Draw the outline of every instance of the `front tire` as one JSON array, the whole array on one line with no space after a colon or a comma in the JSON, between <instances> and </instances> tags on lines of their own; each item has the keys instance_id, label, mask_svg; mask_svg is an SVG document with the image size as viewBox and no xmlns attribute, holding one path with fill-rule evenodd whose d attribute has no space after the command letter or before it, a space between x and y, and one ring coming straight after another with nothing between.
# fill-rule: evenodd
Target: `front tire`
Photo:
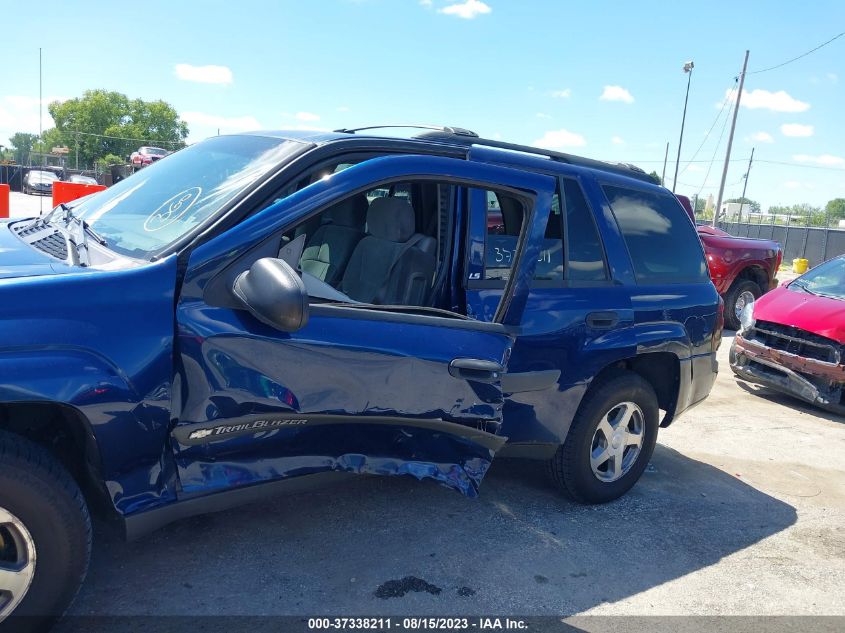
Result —
<instances>
[{"instance_id":1,"label":"front tire","mask_svg":"<svg viewBox=\"0 0 845 633\"><path fill-rule=\"evenodd\" d=\"M726 294L724 311L725 317L725 328L733 330L738 330L741 325L739 319L740 314L745 305L759 298L762 294L761 288L753 281L745 279L740 279L735 281Z\"/></svg>"},{"instance_id":2,"label":"front tire","mask_svg":"<svg viewBox=\"0 0 845 633\"><path fill-rule=\"evenodd\" d=\"M91 550L91 526L89 514L80 489L65 468L44 449L16 435L0 432L0 622L14 631L44 631L64 613L78 591L86 574Z\"/></svg>"},{"instance_id":3,"label":"front tire","mask_svg":"<svg viewBox=\"0 0 845 633\"><path fill-rule=\"evenodd\" d=\"M621 497L638 481L652 456L657 437L659 412L657 397L651 385L639 375L629 371L621 371L592 385L583 400L565 441L547 465L552 480L567 497L582 503L605 503Z\"/></svg>"}]
</instances>

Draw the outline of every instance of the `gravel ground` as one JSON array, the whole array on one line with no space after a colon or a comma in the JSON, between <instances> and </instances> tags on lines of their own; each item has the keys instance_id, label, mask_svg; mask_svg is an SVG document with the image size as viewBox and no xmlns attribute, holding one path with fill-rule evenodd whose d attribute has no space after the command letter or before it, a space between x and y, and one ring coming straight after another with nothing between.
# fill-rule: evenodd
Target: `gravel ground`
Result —
<instances>
[{"instance_id":1,"label":"gravel ground","mask_svg":"<svg viewBox=\"0 0 845 633\"><path fill-rule=\"evenodd\" d=\"M307 494L278 497L223 513L184 520L134 543L125 544L103 528L98 529L89 577L71 612L77 615L175 614L180 615L450 614L745 615L810 614L845 615L845 422L840 418L804 406L795 400L737 383L727 366L728 337L720 350L722 371L710 399L661 432L653 461L640 483L622 500L594 508L567 502L546 484L539 467L523 461L496 461L475 501L435 485L402 478L354 478L335 487Z\"/></svg>"}]
</instances>

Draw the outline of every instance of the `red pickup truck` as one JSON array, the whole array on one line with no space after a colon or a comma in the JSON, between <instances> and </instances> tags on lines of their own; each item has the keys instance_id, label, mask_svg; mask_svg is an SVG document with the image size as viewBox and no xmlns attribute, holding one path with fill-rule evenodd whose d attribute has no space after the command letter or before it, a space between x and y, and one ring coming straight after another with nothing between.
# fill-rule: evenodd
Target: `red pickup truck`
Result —
<instances>
[{"instance_id":1,"label":"red pickup truck","mask_svg":"<svg viewBox=\"0 0 845 633\"><path fill-rule=\"evenodd\" d=\"M777 241L734 237L722 230L706 225L697 225L697 231L705 250L711 278L718 292L723 298L725 305L725 328L736 330L740 328L739 317L745 305L778 285L776 274L784 255L781 246ZM695 224L694 213L689 199L685 196L676 195Z\"/></svg>"}]
</instances>

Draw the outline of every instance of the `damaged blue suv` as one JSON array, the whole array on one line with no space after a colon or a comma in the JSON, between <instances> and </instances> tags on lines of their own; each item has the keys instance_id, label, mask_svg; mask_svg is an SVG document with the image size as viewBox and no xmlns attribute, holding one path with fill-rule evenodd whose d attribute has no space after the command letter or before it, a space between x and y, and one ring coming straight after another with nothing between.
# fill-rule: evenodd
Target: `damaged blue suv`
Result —
<instances>
[{"instance_id":1,"label":"damaged blue suv","mask_svg":"<svg viewBox=\"0 0 845 633\"><path fill-rule=\"evenodd\" d=\"M708 395L716 375L723 314L696 232L676 198L638 169L490 140L458 128L431 128L412 138L389 137L368 128L327 133L279 132L215 137L177 152L102 192L34 218L0 223L0 618L25 614L41 625L64 612L83 580L92 543L88 505L99 497L132 539L180 518L254 500L261 495L351 473L404 475L434 480L474 498L495 454L543 460L562 493L579 502L598 503L618 498L636 483L652 455L659 428Z\"/></svg>"}]
</instances>

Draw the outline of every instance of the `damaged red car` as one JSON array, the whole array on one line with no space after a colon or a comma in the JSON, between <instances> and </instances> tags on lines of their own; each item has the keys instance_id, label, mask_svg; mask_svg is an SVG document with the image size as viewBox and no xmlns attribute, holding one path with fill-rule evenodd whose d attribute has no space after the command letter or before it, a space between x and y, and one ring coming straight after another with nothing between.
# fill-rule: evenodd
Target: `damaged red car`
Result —
<instances>
[{"instance_id":1,"label":"damaged red car","mask_svg":"<svg viewBox=\"0 0 845 633\"><path fill-rule=\"evenodd\" d=\"M786 393L838 414L845 414L845 256L840 256L816 267L797 279L768 293L743 309L740 317L741 325L730 350L730 364L733 371L741 379Z\"/></svg>"}]
</instances>

